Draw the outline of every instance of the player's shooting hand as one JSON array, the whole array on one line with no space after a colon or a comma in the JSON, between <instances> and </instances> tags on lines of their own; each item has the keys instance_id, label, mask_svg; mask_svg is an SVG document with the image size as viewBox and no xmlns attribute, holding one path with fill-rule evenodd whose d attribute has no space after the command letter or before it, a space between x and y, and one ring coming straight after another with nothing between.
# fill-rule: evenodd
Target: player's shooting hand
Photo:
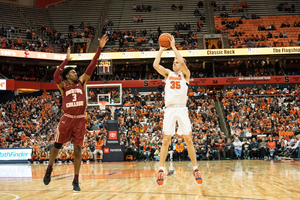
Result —
<instances>
[{"instance_id":1,"label":"player's shooting hand","mask_svg":"<svg viewBox=\"0 0 300 200\"><path fill-rule=\"evenodd\" d=\"M171 38L169 40L172 48L176 47L175 46L175 40L174 36L171 36Z\"/></svg>"},{"instance_id":2,"label":"player's shooting hand","mask_svg":"<svg viewBox=\"0 0 300 200\"><path fill-rule=\"evenodd\" d=\"M100 40L98 37L99 43L99 47L103 48L108 40L109 40L108 36L106 34L104 35L103 36Z\"/></svg>"},{"instance_id":3,"label":"player's shooting hand","mask_svg":"<svg viewBox=\"0 0 300 200\"><path fill-rule=\"evenodd\" d=\"M168 49L167 47L161 47L161 45L159 51L164 51Z\"/></svg>"},{"instance_id":4,"label":"player's shooting hand","mask_svg":"<svg viewBox=\"0 0 300 200\"><path fill-rule=\"evenodd\" d=\"M69 46L67 50L67 54L66 58L68 61L72 60L72 56L71 58L70 53L71 51Z\"/></svg>"}]
</instances>

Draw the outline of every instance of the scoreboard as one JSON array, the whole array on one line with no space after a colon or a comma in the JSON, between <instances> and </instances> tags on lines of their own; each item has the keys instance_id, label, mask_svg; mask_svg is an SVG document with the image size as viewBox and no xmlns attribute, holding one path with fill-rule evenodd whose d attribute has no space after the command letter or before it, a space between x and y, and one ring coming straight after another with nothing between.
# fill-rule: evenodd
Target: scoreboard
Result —
<instances>
[{"instance_id":1,"label":"scoreboard","mask_svg":"<svg viewBox=\"0 0 300 200\"><path fill-rule=\"evenodd\" d=\"M97 74L100 75L111 75L113 73L112 70L112 60L98 60L97 70Z\"/></svg>"}]
</instances>

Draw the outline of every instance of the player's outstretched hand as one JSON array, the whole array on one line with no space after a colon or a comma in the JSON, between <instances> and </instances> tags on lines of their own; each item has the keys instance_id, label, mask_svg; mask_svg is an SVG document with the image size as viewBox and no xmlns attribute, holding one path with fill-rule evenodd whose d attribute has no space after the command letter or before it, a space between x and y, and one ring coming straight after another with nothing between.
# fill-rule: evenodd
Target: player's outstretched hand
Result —
<instances>
[{"instance_id":1,"label":"player's outstretched hand","mask_svg":"<svg viewBox=\"0 0 300 200\"><path fill-rule=\"evenodd\" d=\"M103 48L108 40L109 39L107 35L106 34L104 35L103 36L100 40L98 37L99 43L99 47Z\"/></svg>"},{"instance_id":2,"label":"player's outstretched hand","mask_svg":"<svg viewBox=\"0 0 300 200\"><path fill-rule=\"evenodd\" d=\"M170 44L172 48L175 47L175 41L174 36L171 36L171 38L169 38Z\"/></svg>"},{"instance_id":3,"label":"player's outstretched hand","mask_svg":"<svg viewBox=\"0 0 300 200\"><path fill-rule=\"evenodd\" d=\"M72 56L71 58L70 53L71 51L69 46L67 50L67 54L66 58L68 61L72 60Z\"/></svg>"},{"instance_id":4,"label":"player's outstretched hand","mask_svg":"<svg viewBox=\"0 0 300 200\"><path fill-rule=\"evenodd\" d=\"M168 49L167 47L161 47L160 45L160 50L158 51L164 51Z\"/></svg>"}]
</instances>

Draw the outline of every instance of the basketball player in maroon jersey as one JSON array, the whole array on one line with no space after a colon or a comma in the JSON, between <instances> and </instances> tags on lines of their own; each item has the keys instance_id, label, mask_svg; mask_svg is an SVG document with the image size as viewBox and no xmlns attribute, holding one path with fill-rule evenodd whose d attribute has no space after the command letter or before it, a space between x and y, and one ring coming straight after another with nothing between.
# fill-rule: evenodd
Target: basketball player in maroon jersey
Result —
<instances>
[{"instance_id":1,"label":"basketball player in maroon jersey","mask_svg":"<svg viewBox=\"0 0 300 200\"><path fill-rule=\"evenodd\" d=\"M74 146L74 151L75 155L74 162L74 169L75 173L74 179L72 184L74 192L80 192L80 189L78 179L81 163L81 148L83 144L85 132L85 113L87 104L86 101L86 84L93 72L102 49L105 45L109 38L105 34L99 41L99 46L95 55L93 59L83 75L78 78L76 71L72 67L63 68L72 58L70 56L70 48L68 48L66 59L63 62L56 70L53 77L56 84L61 93L63 98L62 103L62 108L64 112L64 115L61 119L57 129L54 146L51 150L48 166L43 180L45 185L49 184L51 180L51 175L53 163L57 155L63 144L71 140ZM62 77L67 81L63 81L60 75L62 72Z\"/></svg>"}]
</instances>

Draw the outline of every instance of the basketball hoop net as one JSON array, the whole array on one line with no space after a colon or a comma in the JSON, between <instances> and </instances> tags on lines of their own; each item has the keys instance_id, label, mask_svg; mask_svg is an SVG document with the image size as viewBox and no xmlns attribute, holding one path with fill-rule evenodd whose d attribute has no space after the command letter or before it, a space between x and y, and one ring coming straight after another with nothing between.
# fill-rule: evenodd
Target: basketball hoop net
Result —
<instances>
[{"instance_id":1,"label":"basketball hoop net","mask_svg":"<svg viewBox=\"0 0 300 200\"><path fill-rule=\"evenodd\" d=\"M106 101L98 101L98 104L100 108L100 111L104 111L105 109L105 107L108 102Z\"/></svg>"}]
</instances>

